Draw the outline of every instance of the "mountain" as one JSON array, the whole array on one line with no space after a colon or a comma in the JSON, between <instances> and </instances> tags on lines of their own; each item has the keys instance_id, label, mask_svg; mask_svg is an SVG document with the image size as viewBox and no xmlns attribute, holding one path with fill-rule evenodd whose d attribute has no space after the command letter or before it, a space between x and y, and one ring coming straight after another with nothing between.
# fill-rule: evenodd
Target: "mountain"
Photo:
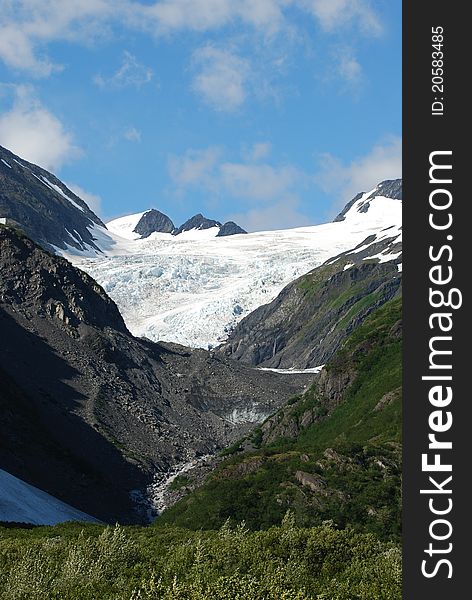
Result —
<instances>
[{"instance_id":1,"label":"mountain","mask_svg":"<svg viewBox=\"0 0 472 600\"><path fill-rule=\"evenodd\" d=\"M400 235L402 202L395 198L379 195L379 190L388 192L382 184L357 198L343 220L315 226L216 238L217 228L187 231L178 235L157 234L143 240L131 240L121 253L115 250L114 255L84 260L80 256L67 255L77 266L85 270L102 285L118 305L128 327L134 335L145 336L155 341L164 340L202 348L215 347L228 339L231 344L237 340L230 334L252 311L275 300L284 287L336 256L359 246L359 262L363 243ZM390 269L393 277L397 267L377 267L379 286L386 277L385 271ZM375 245L370 245L368 256L375 256ZM134 229L141 216L136 215L130 231ZM345 265L353 261L345 257ZM355 270L345 276L354 277ZM288 360L286 366L293 366Z\"/></svg>"},{"instance_id":2,"label":"mountain","mask_svg":"<svg viewBox=\"0 0 472 600\"><path fill-rule=\"evenodd\" d=\"M219 231L216 237L222 237L239 234L247 234L247 232L238 225L232 221L228 221L221 226Z\"/></svg>"},{"instance_id":3,"label":"mountain","mask_svg":"<svg viewBox=\"0 0 472 600\"><path fill-rule=\"evenodd\" d=\"M145 239L154 233L165 233L170 234L176 229L170 217L155 209L151 209L141 213L129 215L115 219L107 223L107 229L112 233L124 239L133 240Z\"/></svg>"},{"instance_id":4,"label":"mountain","mask_svg":"<svg viewBox=\"0 0 472 600\"><path fill-rule=\"evenodd\" d=\"M98 522L94 518L58 500L52 496L32 486L0 469L0 521L14 523L29 523L37 525L53 525L67 521Z\"/></svg>"},{"instance_id":5,"label":"mountain","mask_svg":"<svg viewBox=\"0 0 472 600\"><path fill-rule=\"evenodd\" d=\"M198 231L209 230L218 230L215 237L221 237L239 234L246 234L247 232L235 223L231 221L228 222L223 225L219 222L205 217L201 213L195 215L189 219L172 233L176 236L185 232L189 232L194 230Z\"/></svg>"},{"instance_id":6,"label":"mountain","mask_svg":"<svg viewBox=\"0 0 472 600\"><path fill-rule=\"evenodd\" d=\"M292 282L270 303L259 307L239 322L226 341L218 350L226 355L250 365L267 368L306 369L325 364L348 335L360 325L371 312L389 300L401 294L401 227L390 227L375 235L370 236L355 248L330 259L322 265Z\"/></svg>"},{"instance_id":7,"label":"mountain","mask_svg":"<svg viewBox=\"0 0 472 600\"><path fill-rule=\"evenodd\" d=\"M45 248L54 251L68 251L87 252L93 255L102 253L112 241L107 236L105 224L88 208L87 204L51 173L20 158L6 149L0 146L0 218L9 220L21 227L29 237Z\"/></svg>"},{"instance_id":8,"label":"mountain","mask_svg":"<svg viewBox=\"0 0 472 600\"><path fill-rule=\"evenodd\" d=\"M97 255L107 255L115 253L130 253L123 241L145 239L154 233L177 234L194 229L200 231L214 228L214 235L222 237L246 232L233 222L222 224L199 215L193 216L177 230L170 217L155 209L116 219L105 225L83 200L53 174L29 162L0 146L0 220L18 226L32 239L47 250L60 254L93 257Z\"/></svg>"},{"instance_id":9,"label":"mountain","mask_svg":"<svg viewBox=\"0 0 472 600\"><path fill-rule=\"evenodd\" d=\"M213 454L269 415L308 382L307 376L282 376L255 370L209 352L134 338L129 332L115 304L92 278L63 259L46 252L22 233L10 227L0 226L0 329L5 342L0 345L0 400L2 419L0 425L0 468L88 514L105 521L135 522L146 518L159 494L156 478L183 464Z\"/></svg>"},{"instance_id":10,"label":"mountain","mask_svg":"<svg viewBox=\"0 0 472 600\"><path fill-rule=\"evenodd\" d=\"M206 218L200 214L195 215L177 229L170 218L156 209L151 209L144 212L115 219L107 223L107 227L109 231L127 240L140 240L145 239L154 233L172 234L177 239L189 239L189 235L195 235L198 240L200 236L199 232L205 232L205 235L201 237L202 241L210 237L222 237L248 233L231 220L223 225L220 222ZM126 247L127 253L134 252L133 247ZM188 234L183 236L180 234Z\"/></svg>"},{"instance_id":11,"label":"mountain","mask_svg":"<svg viewBox=\"0 0 472 600\"><path fill-rule=\"evenodd\" d=\"M149 237L153 232L166 233L171 233L174 231L175 227L171 219L156 209L151 209L143 214L136 226L134 232L140 235L142 239Z\"/></svg>"},{"instance_id":12,"label":"mountain","mask_svg":"<svg viewBox=\"0 0 472 600\"><path fill-rule=\"evenodd\" d=\"M297 526L308 527L328 521L337 525L374 533L381 538L398 538L400 534L401 492L401 433L402 337L401 298L388 301L369 315L361 326L356 329L328 362L309 390L293 399L249 435L227 450L226 457L202 484L188 475L182 486L187 493L180 501L163 513L156 526L169 524L194 529L216 529L229 520L233 523L245 522L251 529L264 529L282 522L287 510L291 509Z\"/></svg>"},{"instance_id":13,"label":"mountain","mask_svg":"<svg viewBox=\"0 0 472 600\"><path fill-rule=\"evenodd\" d=\"M333 222L339 222L345 220L347 213L355 206L355 210L359 213L365 213L369 210L371 201L380 196L402 201L402 179L397 179L395 180L386 180L377 185L375 189L367 194L365 192L361 192L354 197L335 218Z\"/></svg>"},{"instance_id":14,"label":"mountain","mask_svg":"<svg viewBox=\"0 0 472 600\"><path fill-rule=\"evenodd\" d=\"M199 213L190 218L177 229L175 230L174 235L178 235L184 232L187 232L193 230L203 230L215 228L219 228L223 225L219 222L214 220L208 219Z\"/></svg>"},{"instance_id":15,"label":"mountain","mask_svg":"<svg viewBox=\"0 0 472 600\"><path fill-rule=\"evenodd\" d=\"M241 320L257 308L274 300L285 286L337 255L354 248L367 239L390 227L398 228L401 223L401 180L383 182L350 202L335 222L309 227L235 235L241 232L236 224L219 222L197 215L180 227L178 236L171 220L156 209L116 219L104 226L85 204L54 176L2 149L0 165L0 218L16 224L43 247L67 258L98 281L117 304L132 334L193 347L212 348L226 341ZM280 364L292 366L288 360Z\"/></svg>"}]
</instances>

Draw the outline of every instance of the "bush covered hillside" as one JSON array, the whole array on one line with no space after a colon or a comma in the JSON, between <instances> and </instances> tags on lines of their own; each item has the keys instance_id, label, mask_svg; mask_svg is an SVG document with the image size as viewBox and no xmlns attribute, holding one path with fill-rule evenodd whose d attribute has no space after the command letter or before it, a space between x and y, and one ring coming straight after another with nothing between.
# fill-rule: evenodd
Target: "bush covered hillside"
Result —
<instances>
[{"instance_id":1,"label":"bush covered hillside","mask_svg":"<svg viewBox=\"0 0 472 600\"><path fill-rule=\"evenodd\" d=\"M362 326L355 331L327 365L314 385L303 395L295 398L251 435L230 449L231 454L207 480L205 484L165 512L157 523L169 523L193 529L216 529L228 519L235 523L245 520L250 529L267 528L280 523L288 509L292 510L298 527L310 527L331 519L338 527L352 527L357 530L373 532L383 539L399 537L401 500L401 299L394 299L372 313Z\"/></svg>"},{"instance_id":2,"label":"bush covered hillside","mask_svg":"<svg viewBox=\"0 0 472 600\"><path fill-rule=\"evenodd\" d=\"M338 531L327 525L311 529L296 529L289 513L281 525L261 532L250 532L243 525L232 529L227 523L218 531L196 532L169 527L160 528L110 527L67 525L31 530L0 530L0 598L8 600L221 600L401 600L400 567L400 550L394 543L381 542L371 534L359 534L350 530Z\"/></svg>"}]
</instances>

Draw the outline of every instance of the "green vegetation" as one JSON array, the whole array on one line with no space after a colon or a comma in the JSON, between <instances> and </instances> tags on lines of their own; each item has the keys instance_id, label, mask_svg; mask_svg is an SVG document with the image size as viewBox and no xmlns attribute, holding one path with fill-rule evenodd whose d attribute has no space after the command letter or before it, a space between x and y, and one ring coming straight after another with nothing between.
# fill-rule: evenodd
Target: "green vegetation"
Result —
<instances>
[{"instance_id":1,"label":"green vegetation","mask_svg":"<svg viewBox=\"0 0 472 600\"><path fill-rule=\"evenodd\" d=\"M357 301L347 312L343 317L337 324L337 328L345 328L354 317L361 313L364 309L374 305L378 300L381 300L381 294L373 292L365 296Z\"/></svg>"},{"instance_id":2,"label":"green vegetation","mask_svg":"<svg viewBox=\"0 0 472 600\"><path fill-rule=\"evenodd\" d=\"M301 278L298 282L298 288L310 296L314 296L323 287L327 287L329 284L329 279L335 274L343 269L345 264L348 262L346 259L342 258L331 264L318 267Z\"/></svg>"},{"instance_id":3,"label":"green vegetation","mask_svg":"<svg viewBox=\"0 0 472 600\"><path fill-rule=\"evenodd\" d=\"M305 529L295 527L293 515L287 514L281 526L258 532L249 532L243 524L232 529L227 522L217 531L194 532L170 527L156 528L87 526L72 524L28 530L0 529L0 599L9 600L303 600L401 600L401 554L397 544L379 541L373 534L359 534L350 530L338 531L328 524L317 528Z\"/></svg>"},{"instance_id":4,"label":"green vegetation","mask_svg":"<svg viewBox=\"0 0 472 600\"><path fill-rule=\"evenodd\" d=\"M171 490L178 490L190 484L191 482L190 478L187 476L183 475L179 475L171 482L170 486L169 486Z\"/></svg>"},{"instance_id":5,"label":"green vegetation","mask_svg":"<svg viewBox=\"0 0 472 600\"><path fill-rule=\"evenodd\" d=\"M401 532L401 501L400 494L401 472L401 335L397 332L401 314L401 299L394 299L375 311L350 337L326 368L328 378L336 385L337 377L342 384L345 374L352 374L340 402L334 403L323 395L323 387L316 385L290 403L270 421L281 436L263 442L263 431L268 423L252 434L252 451L240 452L244 444L240 442L231 449L231 454L207 480L205 484L164 513L157 524L169 523L192 529L217 529L229 518L234 524L244 520L251 529L264 529L280 524L287 509L292 510L298 526L310 527L331 519L339 526L374 533L382 539L398 539Z\"/></svg>"}]
</instances>

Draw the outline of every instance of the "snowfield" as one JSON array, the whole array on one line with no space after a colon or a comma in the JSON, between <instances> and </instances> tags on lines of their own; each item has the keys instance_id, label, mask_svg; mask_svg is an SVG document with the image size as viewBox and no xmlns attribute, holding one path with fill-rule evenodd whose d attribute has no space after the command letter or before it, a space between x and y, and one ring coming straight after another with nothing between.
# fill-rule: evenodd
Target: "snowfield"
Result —
<instances>
[{"instance_id":1,"label":"snowfield","mask_svg":"<svg viewBox=\"0 0 472 600\"><path fill-rule=\"evenodd\" d=\"M261 305L272 301L285 285L331 258L362 243L369 236L390 237L393 231L400 236L402 202L378 195L371 201L366 212L358 212L364 202L375 190L365 193L351 208L343 221L308 227L217 237L218 228L188 231L178 236L155 233L145 240L135 239L132 230L142 214L125 217L108 224L108 231L97 228L97 241L105 254L68 252L60 252L99 282L117 304L130 331L137 336L145 336L153 341L164 340L194 347L211 348L225 340L232 328L245 316Z\"/></svg>"},{"instance_id":2,"label":"snowfield","mask_svg":"<svg viewBox=\"0 0 472 600\"><path fill-rule=\"evenodd\" d=\"M8 522L29 523L39 525L52 525L68 521L99 522L98 520L66 504L36 487L32 486L1 469L0 470L0 521Z\"/></svg>"}]
</instances>

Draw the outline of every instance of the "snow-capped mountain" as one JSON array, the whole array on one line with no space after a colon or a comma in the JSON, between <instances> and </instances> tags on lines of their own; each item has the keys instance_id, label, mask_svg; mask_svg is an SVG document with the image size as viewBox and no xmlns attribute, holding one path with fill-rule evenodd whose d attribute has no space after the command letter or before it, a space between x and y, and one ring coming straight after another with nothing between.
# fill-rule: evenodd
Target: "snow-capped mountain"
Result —
<instances>
[{"instance_id":1,"label":"snow-capped mountain","mask_svg":"<svg viewBox=\"0 0 472 600\"><path fill-rule=\"evenodd\" d=\"M135 335L197 347L211 347L223 342L241 319L256 308L273 300L288 283L330 259L357 246L362 242L369 243L384 230L392 227L400 236L401 216L401 180L383 182L371 190L355 197L332 223L287 230L246 233L233 222L223 224L198 214L177 228L169 217L155 209L113 220L105 226L83 201L53 175L0 147L0 219L20 226L27 235L44 247L67 258L94 277L117 303L129 329ZM377 260L390 260L393 256L383 253Z\"/></svg>"},{"instance_id":2,"label":"snow-capped mountain","mask_svg":"<svg viewBox=\"0 0 472 600\"><path fill-rule=\"evenodd\" d=\"M381 183L375 188L357 196L335 222L309 227L218 237L216 227L183 231L178 235L155 233L145 239L123 239L141 216L125 217L121 223L121 237L107 257L96 257L91 260L70 256L74 263L94 277L117 303L128 327L133 334L156 340L172 341L195 347L212 347L222 342L242 318L258 307L273 300L288 283L330 259L365 242L372 249L371 242L386 236L400 240L402 203L399 199L401 180ZM398 252L375 257L373 249L371 259L388 260L398 256ZM117 222L110 228L118 233Z\"/></svg>"},{"instance_id":3,"label":"snow-capped mountain","mask_svg":"<svg viewBox=\"0 0 472 600\"><path fill-rule=\"evenodd\" d=\"M247 232L234 222L230 221L223 224L217 221L205 217L200 213L190 218L178 228L175 227L171 219L166 215L155 209L151 209L147 211L126 216L115 219L107 223L107 228L110 232L128 240L133 240L144 239L155 233L167 233L177 236L184 234L187 238L190 236L200 239L211 237L222 237L239 234L246 234Z\"/></svg>"},{"instance_id":4,"label":"snow-capped mountain","mask_svg":"<svg viewBox=\"0 0 472 600\"><path fill-rule=\"evenodd\" d=\"M116 219L105 225L83 200L53 174L29 162L0 146L0 222L18 226L32 239L46 249L60 255L90 257L129 253L130 249L122 242L144 239L156 233L191 236L197 234L202 236L223 237L246 232L233 222L221 223L197 214L177 228L169 217L158 210L152 209Z\"/></svg>"},{"instance_id":5,"label":"snow-capped mountain","mask_svg":"<svg viewBox=\"0 0 472 600\"><path fill-rule=\"evenodd\" d=\"M37 525L53 525L67 521L100 522L95 518L63 502L43 491L0 469L0 522L30 523Z\"/></svg>"},{"instance_id":6,"label":"snow-capped mountain","mask_svg":"<svg viewBox=\"0 0 472 600\"><path fill-rule=\"evenodd\" d=\"M114 243L104 224L90 209L87 204L51 173L19 157L0 146L0 219L18 226L32 239L50 251L59 252L85 253L93 257L110 248Z\"/></svg>"}]
</instances>

